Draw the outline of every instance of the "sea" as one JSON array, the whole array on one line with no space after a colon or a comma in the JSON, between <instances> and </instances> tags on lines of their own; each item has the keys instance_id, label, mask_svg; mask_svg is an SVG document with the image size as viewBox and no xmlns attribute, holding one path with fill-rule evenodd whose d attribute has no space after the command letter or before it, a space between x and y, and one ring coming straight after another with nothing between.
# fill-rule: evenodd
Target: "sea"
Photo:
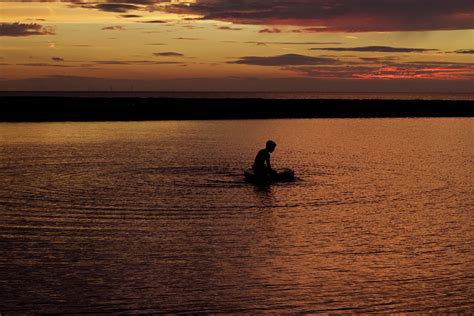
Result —
<instances>
[{"instance_id":1,"label":"sea","mask_svg":"<svg viewBox=\"0 0 474 316\"><path fill-rule=\"evenodd\" d=\"M405 118L401 119L312 119L110 122L0 123L0 315L44 314L265 313L454 313L473 314L474 308L474 118ZM243 170L251 165L256 154L270 138L278 144L270 159L275 168L292 168L297 179L292 182L256 185L244 181Z\"/></svg>"}]
</instances>

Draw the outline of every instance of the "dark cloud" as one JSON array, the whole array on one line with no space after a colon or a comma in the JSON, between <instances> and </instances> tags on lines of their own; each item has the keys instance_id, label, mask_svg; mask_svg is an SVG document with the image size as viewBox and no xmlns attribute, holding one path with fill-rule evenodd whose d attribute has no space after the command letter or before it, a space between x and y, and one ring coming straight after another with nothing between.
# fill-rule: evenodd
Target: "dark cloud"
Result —
<instances>
[{"instance_id":1,"label":"dark cloud","mask_svg":"<svg viewBox=\"0 0 474 316\"><path fill-rule=\"evenodd\" d=\"M131 4L144 5L150 5L168 1L169 0L108 0L108 2L127 3Z\"/></svg>"},{"instance_id":2,"label":"dark cloud","mask_svg":"<svg viewBox=\"0 0 474 316\"><path fill-rule=\"evenodd\" d=\"M176 52L157 52L159 53L154 53L155 56L168 57L183 57L184 55L180 53Z\"/></svg>"},{"instance_id":3,"label":"dark cloud","mask_svg":"<svg viewBox=\"0 0 474 316\"><path fill-rule=\"evenodd\" d=\"M152 12L160 8L160 3L168 2L171 0L100 0L96 1L84 0L61 0L61 2L70 2L70 7L77 8L79 7L82 8L94 9L105 12L118 13L125 13L120 17L129 18L137 18L142 16L133 13L129 13L129 11L147 11ZM60 0L38 0L41 2L54 2ZM36 0L28 0L34 2Z\"/></svg>"},{"instance_id":4,"label":"dark cloud","mask_svg":"<svg viewBox=\"0 0 474 316\"><path fill-rule=\"evenodd\" d=\"M271 33L269 34L278 33L282 33L282 30L281 30L277 28L264 28L266 29L262 29L257 32L262 33Z\"/></svg>"},{"instance_id":5,"label":"dark cloud","mask_svg":"<svg viewBox=\"0 0 474 316\"><path fill-rule=\"evenodd\" d=\"M142 17L141 15L131 14L124 14L126 15L121 15L121 17L126 18L138 18Z\"/></svg>"},{"instance_id":6,"label":"dark cloud","mask_svg":"<svg viewBox=\"0 0 474 316\"><path fill-rule=\"evenodd\" d=\"M329 27L323 26L319 26L321 27L314 27L299 29L293 30L290 32L297 33L312 33L321 32L327 29Z\"/></svg>"},{"instance_id":7,"label":"dark cloud","mask_svg":"<svg viewBox=\"0 0 474 316\"><path fill-rule=\"evenodd\" d=\"M248 44L265 45L338 45L342 43L338 42L286 42L268 41L249 41L244 43Z\"/></svg>"},{"instance_id":8,"label":"dark cloud","mask_svg":"<svg viewBox=\"0 0 474 316\"><path fill-rule=\"evenodd\" d=\"M198 17L185 19L192 20L210 19L243 24L266 25L290 25L307 27L295 32L340 32L403 31L443 30L474 29L474 2L470 0L334 0L261 0L257 1L245 0L197 0L193 2L172 0L104 0L105 3L91 2L87 3L79 0L62 0L66 2L70 2L71 6L96 9L107 12L127 13L132 10L150 11L161 10L172 13L194 15ZM40 0L46 2L53 0Z\"/></svg>"},{"instance_id":9,"label":"dark cloud","mask_svg":"<svg viewBox=\"0 0 474 316\"><path fill-rule=\"evenodd\" d=\"M364 62L373 63L384 63L393 61L399 59L398 57L360 57L359 59Z\"/></svg>"},{"instance_id":10,"label":"dark cloud","mask_svg":"<svg viewBox=\"0 0 474 316\"><path fill-rule=\"evenodd\" d=\"M149 21L140 21L140 23L158 24L164 24L168 22L161 20L151 20Z\"/></svg>"},{"instance_id":11,"label":"dark cloud","mask_svg":"<svg viewBox=\"0 0 474 316\"><path fill-rule=\"evenodd\" d=\"M75 66L61 64L57 64L39 63L25 63L21 64L16 64L17 66L21 66L38 67L53 67L66 68L73 67Z\"/></svg>"},{"instance_id":12,"label":"dark cloud","mask_svg":"<svg viewBox=\"0 0 474 316\"><path fill-rule=\"evenodd\" d=\"M120 3L99 3L101 4L89 5L81 5L82 7L87 8L91 8L106 12L125 13L132 10L138 10L142 8L136 5Z\"/></svg>"},{"instance_id":13,"label":"dark cloud","mask_svg":"<svg viewBox=\"0 0 474 316\"><path fill-rule=\"evenodd\" d=\"M43 26L39 24L35 23L26 24L15 22L17 23L0 23L0 36L6 36L19 37L23 36L42 35L54 35L55 33L52 27Z\"/></svg>"},{"instance_id":14,"label":"dark cloud","mask_svg":"<svg viewBox=\"0 0 474 316\"><path fill-rule=\"evenodd\" d=\"M342 79L356 79L355 74L365 73L369 73L377 68L365 66L340 66L322 67L304 66L300 66L296 67L292 66L293 67L285 67L284 70L292 71L305 76L316 78L322 78L331 79L335 78Z\"/></svg>"},{"instance_id":15,"label":"dark cloud","mask_svg":"<svg viewBox=\"0 0 474 316\"><path fill-rule=\"evenodd\" d=\"M130 63L126 61L108 60L101 60L99 61L94 61L94 63L104 65L126 65L130 64Z\"/></svg>"},{"instance_id":16,"label":"dark cloud","mask_svg":"<svg viewBox=\"0 0 474 316\"><path fill-rule=\"evenodd\" d=\"M170 0L107 0L102 2L115 3L129 4L138 5L152 5L157 4L163 2L167 2Z\"/></svg>"},{"instance_id":17,"label":"dark cloud","mask_svg":"<svg viewBox=\"0 0 474 316\"><path fill-rule=\"evenodd\" d=\"M247 24L268 25L293 25L315 27L313 31L342 31L355 32L378 31L450 30L474 28L474 2L470 0L360 0L333 0L261 0L257 1L241 0L198 0L193 3L181 3L171 2L165 7L168 12L199 15L203 18Z\"/></svg>"},{"instance_id":18,"label":"dark cloud","mask_svg":"<svg viewBox=\"0 0 474 316\"><path fill-rule=\"evenodd\" d=\"M177 38L173 38L176 40L190 40L192 41L197 40L201 40L200 38L184 37L179 37Z\"/></svg>"},{"instance_id":19,"label":"dark cloud","mask_svg":"<svg viewBox=\"0 0 474 316\"><path fill-rule=\"evenodd\" d=\"M201 27L194 25L189 24L185 25L182 25L183 28L192 29L202 29L205 27Z\"/></svg>"},{"instance_id":20,"label":"dark cloud","mask_svg":"<svg viewBox=\"0 0 474 316\"><path fill-rule=\"evenodd\" d=\"M466 50L459 50L455 51L455 53L462 54L474 54L474 50L472 49L468 50L470 49Z\"/></svg>"},{"instance_id":21,"label":"dark cloud","mask_svg":"<svg viewBox=\"0 0 474 316\"><path fill-rule=\"evenodd\" d=\"M221 27L217 27L217 29L222 30L237 31L242 30L242 28L235 28L227 26L219 26Z\"/></svg>"},{"instance_id":22,"label":"dark cloud","mask_svg":"<svg viewBox=\"0 0 474 316\"><path fill-rule=\"evenodd\" d=\"M463 67L466 69L470 69L472 72L474 69L474 63L459 62L439 61L416 61L412 62L406 62L402 64L405 65L422 65L428 67L437 67L441 66L449 68L456 68ZM400 64L392 64L395 65L402 65Z\"/></svg>"},{"instance_id":23,"label":"dark cloud","mask_svg":"<svg viewBox=\"0 0 474 316\"><path fill-rule=\"evenodd\" d=\"M345 51L368 52L374 52L395 53L410 53L417 52L421 53L422 52L437 51L436 49L432 49L410 48L404 48L384 46L367 46L365 47L336 47L314 48L310 50L315 50L338 51Z\"/></svg>"},{"instance_id":24,"label":"dark cloud","mask_svg":"<svg viewBox=\"0 0 474 316\"><path fill-rule=\"evenodd\" d=\"M94 64L103 65L171 65L182 64L182 62L172 61L161 61L141 60L101 60L97 61L94 61Z\"/></svg>"},{"instance_id":25,"label":"dark cloud","mask_svg":"<svg viewBox=\"0 0 474 316\"><path fill-rule=\"evenodd\" d=\"M338 60L330 58L308 56L295 54L285 54L287 55L272 56L268 57L250 56L241 57L241 58L235 61L230 62L228 63L235 64L253 65L266 66L281 66L304 65L313 65L330 64L334 64L338 63Z\"/></svg>"},{"instance_id":26,"label":"dark cloud","mask_svg":"<svg viewBox=\"0 0 474 316\"><path fill-rule=\"evenodd\" d=\"M164 43L148 43L144 45L155 46L163 46L167 44Z\"/></svg>"},{"instance_id":27,"label":"dark cloud","mask_svg":"<svg viewBox=\"0 0 474 316\"><path fill-rule=\"evenodd\" d=\"M126 29L122 26L118 25L114 26L103 27L101 30L112 30L121 31Z\"/></svg>"},{"instance_id":28,"label":"dark cloud","mask_svg":"<svg viewBox=\"0 0 474 316\"><path fill-rule=\"evenodd\" d=\"M53 57L51 58L53 61L60 62L64 61L64 59L59 57Z\"/></svg>"}]
</instances>

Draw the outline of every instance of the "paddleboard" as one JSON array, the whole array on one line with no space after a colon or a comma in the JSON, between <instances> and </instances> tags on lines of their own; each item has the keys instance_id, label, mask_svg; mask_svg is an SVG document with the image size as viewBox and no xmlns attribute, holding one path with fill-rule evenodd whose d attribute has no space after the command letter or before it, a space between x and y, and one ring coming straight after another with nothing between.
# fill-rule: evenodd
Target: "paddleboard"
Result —
<instances>
[{"instance_id":1,"label":"paddleboard","mask_svg":"<svg viewBox=\"0 0 474 316\"><path fill-rule=\"evenodd\" d=\"M286 168L276 169L276 174L272 176L268 175L270 176L264 178L258 177L256 176L254 171L250 168L244 170L244 175L247 182L257 183L268 182L272 183L277 182L282 182L293 181L294 179L294 171L288 168Z\"/></svg>"}]
</instances>

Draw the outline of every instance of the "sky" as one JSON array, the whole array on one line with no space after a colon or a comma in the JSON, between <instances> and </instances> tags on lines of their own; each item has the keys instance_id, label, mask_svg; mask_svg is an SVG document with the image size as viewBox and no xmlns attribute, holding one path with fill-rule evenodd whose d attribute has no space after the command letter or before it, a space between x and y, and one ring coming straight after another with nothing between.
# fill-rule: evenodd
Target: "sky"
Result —
<instances>
[{"instance_id":1,"label":"sky","mask_svg":"<svg viewBox=\"0 0 474 316\"><path fill-rule=\"evenodd\" d=\"M101 90L166 91L293 91L358 92L429 92L474 93L474 0L205 0L121 0L95 1L81 0L59 1L0 1L0 90L85 91Z\"/></svg>"}]
</instances>

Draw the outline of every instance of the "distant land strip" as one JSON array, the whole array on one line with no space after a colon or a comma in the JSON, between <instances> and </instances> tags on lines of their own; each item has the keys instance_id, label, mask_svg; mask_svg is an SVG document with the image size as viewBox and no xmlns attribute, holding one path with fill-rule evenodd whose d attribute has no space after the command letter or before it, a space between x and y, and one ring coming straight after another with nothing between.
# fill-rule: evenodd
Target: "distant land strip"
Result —
<instances>
[{"instance_id":1,"label":"distant land strip","mask_svg":"<svg viewBox=\"0 0 474 316\"><path fill-rule=\"evenodd\" d=\"M7 96L0 98L0 122L35 122L58 121L133 121L156 120L197 120L232 119L265 119L288 118L392 118L415 117L474 117L474 101L420 100L352 100L315 99L299 99L295 100L281 99L217 99L145 98L114 98L58 97Z\"/></svg>"}]
</instances>

